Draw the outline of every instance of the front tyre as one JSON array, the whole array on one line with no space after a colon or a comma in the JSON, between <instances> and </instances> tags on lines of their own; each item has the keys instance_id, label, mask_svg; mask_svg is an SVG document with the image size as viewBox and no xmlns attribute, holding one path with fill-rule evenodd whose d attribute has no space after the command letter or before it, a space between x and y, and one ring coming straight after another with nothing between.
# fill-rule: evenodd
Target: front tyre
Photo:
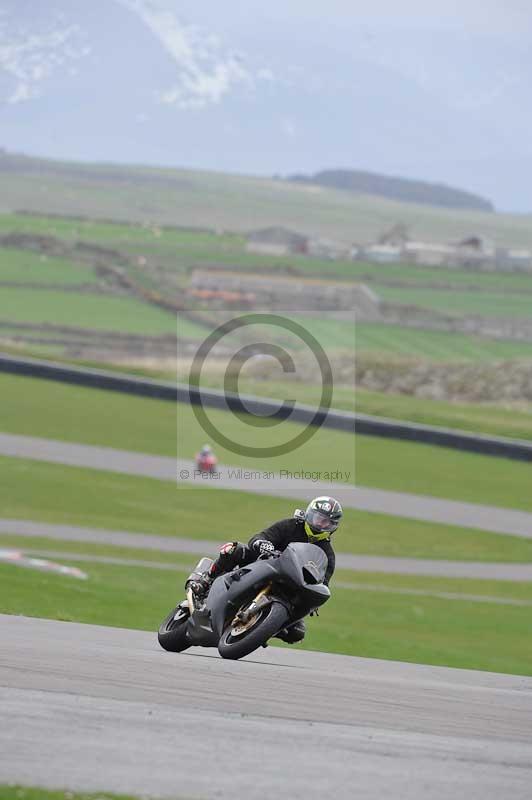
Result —
<instances>
[{"instance_id":1,"label":"front tyre","mask_svg":"<svg viewBox=\"0 0 532 800\"><path fill-rule=\"evenodd\" d=\"M262 610L256 622L247 630L242 633L235 634L235 628L233 624L225 630L218 644L218 651L223 658L236 660L248 655L264 644L282 628L289 619L289 615L284 605L278 602L274 602Z\"/></svg>"},{"instance_id":2,"label":"front tyre","mask_svg":"<svg viewBox=\"0 0 532 800\"><path fill-rule=\"evenodd\" d=\"M158 641L162 648L170 652L181 652L187 649L190 645L187 634L187 625L189 617L189 612L180 606L176 606L160 625L158 633Z\"/></svg>"}]
</instances>

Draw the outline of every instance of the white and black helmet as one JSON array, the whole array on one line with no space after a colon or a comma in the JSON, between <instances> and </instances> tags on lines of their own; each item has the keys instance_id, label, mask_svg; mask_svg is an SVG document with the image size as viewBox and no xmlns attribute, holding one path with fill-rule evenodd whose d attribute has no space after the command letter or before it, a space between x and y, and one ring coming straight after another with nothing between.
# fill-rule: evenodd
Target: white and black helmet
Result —
<instances>
[{"instance_id":1,"label":"white and black helmet","mask_svg":"<svg viewBox=\"0 0 532 800\"><path fill-rule=\"evenodd\" d=\"M328 496L320 496L312 500L307 507L305 514L305 530L310 541L316 541L327 539L336 530L343 515L342 507L336 499Z\"/></svg>"}]
</instances>

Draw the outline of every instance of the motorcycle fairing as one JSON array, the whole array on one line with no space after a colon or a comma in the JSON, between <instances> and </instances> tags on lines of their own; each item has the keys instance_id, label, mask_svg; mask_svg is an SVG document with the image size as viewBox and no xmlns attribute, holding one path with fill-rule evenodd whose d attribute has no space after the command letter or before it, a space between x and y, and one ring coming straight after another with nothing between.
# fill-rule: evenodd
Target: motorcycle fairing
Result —
<instances>
[{"instance_id":1,"label":"motorcycle fairing","mask_svg":"<svg viewBox=\"0 0 532 800\"><path fill-rule=\"evenodd\" d=\"M210 619L213 632L219 639L225 627L226 620L230 617L232 618L247 599L251 600L258 592L262 588L277 575L276 565L277 559L257 561L246 567L241 567L221 576L214 581L206 601L206 607L210 613Z\"/></svg>"},{"instance_id":2,"label":"motorcycle fairing","mask_svg":"<svg viewBox=\"0 0 532 800\"><path fill-rule=\"evenodd\" d=\"M328 563L327 557L322 549L311 543L291 543L281 554L278 560L278 570L282 575L284 581L292 583L298 590L298 601L294 608L295 612L302 616L312 609L325 603L330 597L330 590L323 583Z\"/></svg>"}]
</instances>

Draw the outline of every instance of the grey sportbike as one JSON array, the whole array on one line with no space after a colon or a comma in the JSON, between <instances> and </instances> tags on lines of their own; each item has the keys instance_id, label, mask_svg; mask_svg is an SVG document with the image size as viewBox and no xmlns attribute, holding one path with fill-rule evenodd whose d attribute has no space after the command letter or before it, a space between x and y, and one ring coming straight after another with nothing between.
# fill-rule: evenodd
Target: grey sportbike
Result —
<instances>
[{"instance_id":1,"label":"grey sportbike","mask_svg":"<svg viewBox=\"0 0 532 800\"><path fill-rule=\"evenodd\" d=\"M187 581L187 598L174 608L161 624L158 634L158 640L162 648L171 652L181 652L192 646L217 647L221 657L228 659L239 659L266 645L269 639L307 615L313 613L330 598L330 590L324 583L328 559L320 547L310 543L293 542L281 552L275 550L268 556L224 574L215 579L206 597L198 596L190 585L194 586L196 577L209 569L213 562L207 558L202 558Z\"/></svg>"}]
</instances>

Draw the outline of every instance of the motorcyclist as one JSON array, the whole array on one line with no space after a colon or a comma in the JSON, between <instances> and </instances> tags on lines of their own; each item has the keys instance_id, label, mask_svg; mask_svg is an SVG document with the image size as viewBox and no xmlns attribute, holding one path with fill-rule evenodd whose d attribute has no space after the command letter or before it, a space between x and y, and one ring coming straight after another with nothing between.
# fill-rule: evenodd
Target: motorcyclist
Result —
<instances>
[{"instance_id":1,"label":"motorcyclist","mask_svg":"<svg viewBox=\"0 0 532 800\"><path fill-rule=\"evenodd\" d=\"M195 457L196 465L198 470L206 472L211 472L216 470L217 460L215 455L210 445L205 443Z\"/></svg>"},{"instance_id":2,"label":"motorcyclist","mask_svg":"<svg viewBox=\"0 0 532 800\"><path fill-rule=\"evenodd\" d=\"M309 542L321 548L326 555L328 563L324 582L328 585L335 568L335 555L330 538L339 525L343 512L340 503L334 498L327 496L320 496L312 500L304 511L297 508L292 518L282 519L251 537L247 545L237 542L229 542L223 545L216 560L212 565L209 571L189 584L198 595L206 595L215 578L240 566L248 565L261 557L267 557L275 551L283 551L291 542ZM302 619L285 628L278 634L278 638L290 643L301 641L305 635L305 626Z\"/></svg>"}]
</instances>

